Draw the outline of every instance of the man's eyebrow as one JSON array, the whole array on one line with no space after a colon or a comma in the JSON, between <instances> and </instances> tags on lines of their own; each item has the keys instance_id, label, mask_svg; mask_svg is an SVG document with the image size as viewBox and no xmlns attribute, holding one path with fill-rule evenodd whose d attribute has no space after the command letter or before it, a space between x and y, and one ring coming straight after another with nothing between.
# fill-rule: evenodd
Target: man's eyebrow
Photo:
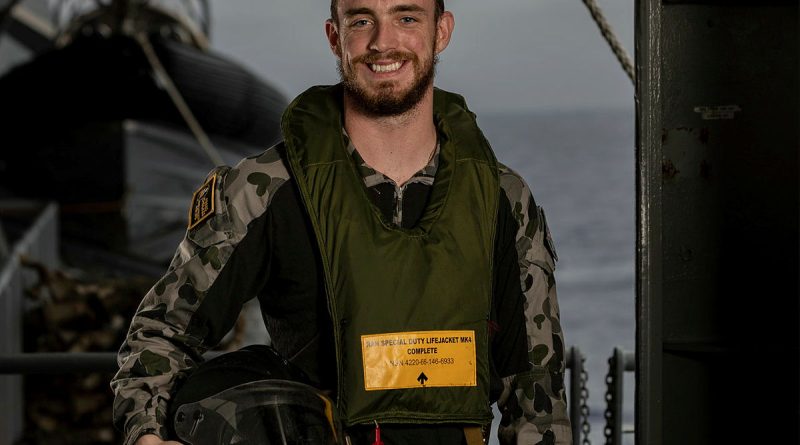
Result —
<instances>
[{"instance_id":1,"label":"man's eyebrow","mask_svg":"<svg viewBox=\"0 0 800 445\"><path fill-rule=\"evenodd\" d=\"M364 7L361 7L357 8L352 8L348 9L344 12L344 16L346 17L350 17L358 15L374 15L374 11L372 9Z\"/></svg>"},{"instance_id":2,"label":"man's eyebrow","mask_svg":"<svg viewBox=\"0 0 800 445\"><path fill-rule=\"evenodd\" d=\"M411 12L426 13L426 10L422 6L414 4L403 4L392 7L389 12L393 14L400 12Z\"/></svg>"},{"instance_id":3,"label":"man's eyebrow","mask_svg":"<svg viewBox=\"0 0 800 445\"><path fill-rule=\"evenodd\" d=\"M413 4L403 4L392 7L389 11L390 14L394 14L402 12L409 12L426 13L426 10L422 6ZM375 15L374 10L366 7L360 7L356 8L352 8L348 9L344 12L344 17L350 17L358 15Z\"/></svg>"}]
</instances>

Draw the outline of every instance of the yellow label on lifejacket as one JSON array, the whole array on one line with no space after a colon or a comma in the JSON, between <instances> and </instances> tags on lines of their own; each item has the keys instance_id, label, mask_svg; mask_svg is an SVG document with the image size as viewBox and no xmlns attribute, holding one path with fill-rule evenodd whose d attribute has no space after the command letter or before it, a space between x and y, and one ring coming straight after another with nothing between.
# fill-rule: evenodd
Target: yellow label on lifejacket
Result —
<instances>
[{"instance_id":1,"label":"yellow label on lifejacket","mask_svg":"<svg viewBox=\"0 0 800 445\"><path fill-rule=\"evenodd\" d=\"M476 386L476 352L474 331L423 331L421 332L407 332L367 335L361 336L365 387L366 391L379 390L432 387Z\"/></svg>"}]
</instances>

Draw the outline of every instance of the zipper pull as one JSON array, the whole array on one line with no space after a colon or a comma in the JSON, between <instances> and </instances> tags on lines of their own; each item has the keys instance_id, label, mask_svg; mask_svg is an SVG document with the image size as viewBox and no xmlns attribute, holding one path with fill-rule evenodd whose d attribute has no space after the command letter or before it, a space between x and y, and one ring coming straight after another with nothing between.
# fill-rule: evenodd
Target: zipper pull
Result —
<instances>
[{"instance_id":1,"label":"zipper pull","mask_svg":"<svg viewBox=\"0 0 800 445\"><path fill-rule=\"evenodd\" d=\"M380 427L377 421L374 421L375 425L375 440L372 445L384 445L384 444L381 439L380 432Z\"/></svg>"}]
</instances>

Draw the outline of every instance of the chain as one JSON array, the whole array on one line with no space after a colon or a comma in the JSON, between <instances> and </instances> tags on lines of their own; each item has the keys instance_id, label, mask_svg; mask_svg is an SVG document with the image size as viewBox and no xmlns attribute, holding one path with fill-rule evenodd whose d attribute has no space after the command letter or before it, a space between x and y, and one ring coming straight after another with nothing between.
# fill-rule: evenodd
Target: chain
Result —
<instances>
[{"instance_id":1,"label":"chain","mask_svg":"<svg viewBox=\"0 0 800 445\"><path fill-rule=\"evenodd\" d=\"M582 445L591 445L589 436L591 428L589 422L589 418L590 412L588 404L589 392L587 387L588 375L585 364L586 360L582 355L580 358L581 362L580 385L580 409L581 417Z\"/></svg>"},{"instance_id":2,"label":"chain","mask_svg":"<svg viewBox=\"0 0 800 445\"><path fill-rule=\"evenodd\" d=\"M608 361L609 366L607 375L605 376L606 390L605 394L606 408L604 414L606 424L604 429L605 443L607 445L622 445L620 444L614 444L615 422L615 414L612 408L616 385L615 377L616 373L616 364L615 355L612 355Z\"/></svg>"},{"instance_id":3,"label":"chain","mask_svg":"<svg viewBox=\"0 0 800 445\"><path fill-rule=\"evenodd\" d=\"M635 77L633 64L630 57L615 35L613 30L608 22L599 6L595 0L582 0L587 7L592 17L599 28L602 35L608 43L618 60L621 64L623 69L631 80L633 82L635 82Z\"/></svg>"}]
</instances>

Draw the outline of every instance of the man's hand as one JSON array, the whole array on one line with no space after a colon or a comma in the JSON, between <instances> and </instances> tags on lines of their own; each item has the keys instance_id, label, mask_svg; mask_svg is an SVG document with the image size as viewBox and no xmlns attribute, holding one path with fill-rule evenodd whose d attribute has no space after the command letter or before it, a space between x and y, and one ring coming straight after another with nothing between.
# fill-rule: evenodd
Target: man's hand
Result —
<instances>
[{"instance_id":1,"label":"man's hand","mask_svg":"<svg viewBox=\"0 0 800 445\"><path fill-rule=\"evenodd\" d=\"M159 436L151 434L147 434L142 436L136 441L135 445L183 445L179 442L175 441L163 441Z\"/></svg>"}]
</instances>

